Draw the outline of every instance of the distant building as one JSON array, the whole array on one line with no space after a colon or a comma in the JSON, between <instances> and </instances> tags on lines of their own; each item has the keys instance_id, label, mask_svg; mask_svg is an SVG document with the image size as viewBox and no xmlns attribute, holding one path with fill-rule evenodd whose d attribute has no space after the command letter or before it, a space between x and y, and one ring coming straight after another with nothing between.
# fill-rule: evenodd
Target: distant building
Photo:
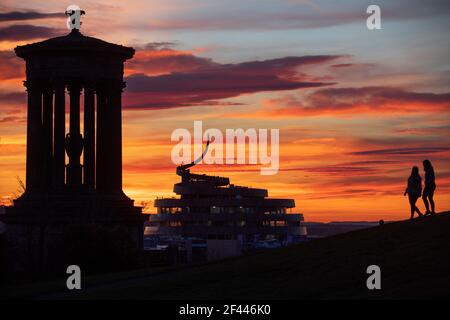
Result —
<instances>
[{"instance_id":1,"label":"distant building","mask_svg":"<svg viewBox=\"0 0 450 320\"><path fill-rule=\"evenodd\" d=\"M174 184L174 192L181 197L156 199L154 204L158 213L149 215L146 231L147 238L162 238L165 242L169 238L188 238L203 239L207 244L206 253L211 258L216 258L235 255L241 250L260 248L272 248L302 241L306 238L306 228L303 223L303 214L289 214L288 210L295 207L294 199L269 199L267 190L252 188L230 184L229 178L191 173L189 168L195 165L195 161L190 164L177 167L177 173L181 178L181 182ZM222 244L216 240L223 240Z\"/></svg>"}]
</instances>

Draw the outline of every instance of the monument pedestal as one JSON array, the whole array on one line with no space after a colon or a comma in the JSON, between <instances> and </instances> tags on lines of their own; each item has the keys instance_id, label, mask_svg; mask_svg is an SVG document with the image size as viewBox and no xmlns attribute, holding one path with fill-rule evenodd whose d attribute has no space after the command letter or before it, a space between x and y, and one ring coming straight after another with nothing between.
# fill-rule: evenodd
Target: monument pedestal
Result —
<instances>
[{"instance_id":1,"label":"monument pedestal","mask_svg":"<svg viewBox=\"0 0 450 320\"><path fill-rule=\"evenodd\" d=\"M12 261L12 268L16 271L29 271L30 266L37 273L49 268L49 259L50 251L64 241L66 235L75 227L98 226L106 230L113 230L119 228L125 232L133 244L132 247L138 250L143 248L143 222L141 207L134 207L134 201L123 195L108 195L102 196L90 194L81 194L77 196L60 194L55 194L46 196L28 196L24 195L21 199L14 201L14 206L6 207L6 211L1 220L5 223L5 235L13 254Z\"/></svg>"}]
</instances>

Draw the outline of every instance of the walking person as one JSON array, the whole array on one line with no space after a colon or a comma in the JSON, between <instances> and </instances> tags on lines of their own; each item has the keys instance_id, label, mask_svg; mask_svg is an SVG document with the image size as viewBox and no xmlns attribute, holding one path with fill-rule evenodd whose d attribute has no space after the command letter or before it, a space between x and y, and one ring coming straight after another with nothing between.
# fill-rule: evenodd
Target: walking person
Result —
<instances>
[{"instance_id":1,"label":"walking person","mask_svg":"<svg viewBox=\"0 0 450 320\"><path fill-rule=\"evenodd\" d=\"M414 214L416 211L421 218L423 215L417 207L416 204L417 200L420 198L422 191L422 180L419 173L419 169L416 165L412 169L410 177L408 178L407 187L404 193L404 196L408 195L411 211L410 219L412 220L414 218Z\"/></svg>"},{"instance_id":2,"label":"walking person","mask_svg":"<svg viewBox=\"0 0 450 320\"><path fill-rule=\"evenodd\" d=\"M435 215L435 203L433 198L435 189L436 189L435 178L434 168L429 160L424 160L423 165L425 173L425 184L422 197L426 210L425 216L431 215ZM431 206L431 212L430 209L430 204Z\"/></svg>"}]
</instances>

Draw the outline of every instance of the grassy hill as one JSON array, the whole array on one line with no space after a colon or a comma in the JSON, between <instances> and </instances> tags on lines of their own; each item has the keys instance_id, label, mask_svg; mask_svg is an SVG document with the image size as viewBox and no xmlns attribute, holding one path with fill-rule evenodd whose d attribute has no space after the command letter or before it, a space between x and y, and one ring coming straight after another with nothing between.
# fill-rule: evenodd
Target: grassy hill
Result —
<instances>
[{"instance_id":1,"label":"grassy hill","mask_svg":"<svg viewBox=\"0 0 450 320\"><path fill-rule=\"evenodd\" d=\"M132 277L124 276L113 281L98 281L76 293L61 292L60 294L37 296L43 298L67 298L100 299L104 298L125 299L327 299L392 298L396 299L417 298L440 298L450 296L450 213L444 213L433 217L393 223L316 240L308 243L243 257L197 266L165 271ZM372 264L380 265L382 275L381 290L369 291L366 287L366 267Z\"/></svg>"}]
</instances>

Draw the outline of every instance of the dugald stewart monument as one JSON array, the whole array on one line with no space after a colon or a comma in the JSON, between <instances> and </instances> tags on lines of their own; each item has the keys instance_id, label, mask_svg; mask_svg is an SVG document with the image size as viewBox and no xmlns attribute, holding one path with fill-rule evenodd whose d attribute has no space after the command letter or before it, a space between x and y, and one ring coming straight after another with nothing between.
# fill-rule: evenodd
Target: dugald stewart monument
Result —
<instances>
[{"instance_id":1,"label":"dugald stewart monument","mask_svg":"<svg viewBox=\"0 0 450 320\"><path fill-rule=\"evenodd\" d=\"M6 225L6 235L16 255L15 264L33 263L45 267L49 249L60 241L67 229L76 225L86 224L112 228L119 227L124 229L136 249L142 248L143 225L141 208L134 206L134 201L125 195L122 189L122 92L125 86L123 79L124 62L134 56L134 49L86 36L79 32L79 20L66 36L52 38L44 41L16 47L15 54L25 60L26 66L27 113L26 172L26 190L6 211L1 218ZM70 118L66 129L66 115ZM83 131L79 130L83 120ZM19 264L13 268L22 268Z\"/></svg>"}]
</instances>

